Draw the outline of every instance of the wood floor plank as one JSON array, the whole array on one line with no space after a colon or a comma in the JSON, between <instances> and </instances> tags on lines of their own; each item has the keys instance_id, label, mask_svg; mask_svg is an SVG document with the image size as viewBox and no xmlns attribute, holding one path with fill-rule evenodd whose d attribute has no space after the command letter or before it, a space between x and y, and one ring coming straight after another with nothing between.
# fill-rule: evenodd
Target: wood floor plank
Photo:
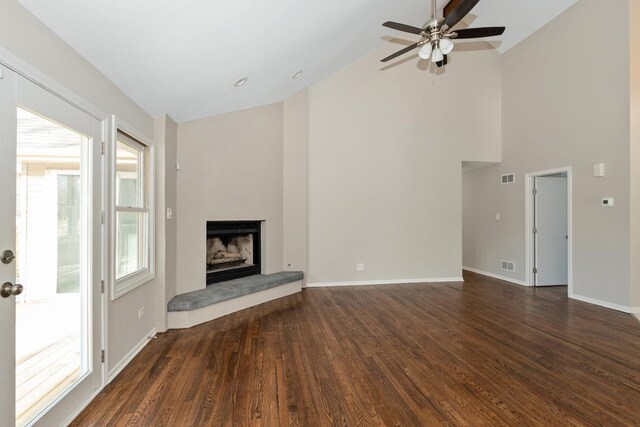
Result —
<instances>
[{"instance_id":1,"label":"wood floor plank","mask_svg":"<svg viewBox=\"0 0 640 427\"><path fill-rule=\"evenodd\" d=\"M464 283L395 285L374 287L310 289L185 330L170 331L153 339L122 373L76 418L72 426L400 426L600 425L615 426L640 425L640 323L630 315L568 299L564 287L534 289L521 287L467 272Z\"/></svg>"}]
</instances>

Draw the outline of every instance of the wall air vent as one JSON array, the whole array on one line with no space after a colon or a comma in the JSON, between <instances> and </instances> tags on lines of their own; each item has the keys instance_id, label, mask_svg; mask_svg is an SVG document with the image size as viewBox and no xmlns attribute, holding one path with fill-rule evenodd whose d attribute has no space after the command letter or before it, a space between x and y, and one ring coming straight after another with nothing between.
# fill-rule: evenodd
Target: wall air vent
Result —
<instances>
[{"instance_id":1,"label":"wall air vent","mask_svg":"<svg viewBox=\"0 0 640 427\"><path fill-rule=\"evenodd\" d=\"M507 261L503 260L501 262L501 269L504 271L515 272L515 263L511 261Z\"/></svg>"},{"instance_id":2,"label":"wall air vent","mask_svg":"<svg viewBox=\"0 0 640 427\"><path fill-rule=\"evenodd\" d=\"M515 181L515 174L511 173L512 174L506 174L501 176L501 183L504 184L513 184Z\"/></svg>"}]
</instances>

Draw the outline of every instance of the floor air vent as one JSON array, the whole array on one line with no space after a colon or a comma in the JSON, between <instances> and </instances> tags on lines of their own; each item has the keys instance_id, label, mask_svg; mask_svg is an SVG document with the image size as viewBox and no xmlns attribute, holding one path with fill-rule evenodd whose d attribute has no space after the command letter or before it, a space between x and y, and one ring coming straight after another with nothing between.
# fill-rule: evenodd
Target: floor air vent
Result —
<instances>
[{"instance_id":1,"label":"floor air vent","mask_svg":"<svg viewBox=\"0 0 640 427\"><path fill-rule=\"evenodd\" d=\"M511 173L511 174L502 175L501 178L501 183L504 184L511 184L515 182L515 174Z\"/></svg>"},{"instance_id":2,"label":"floor air vent","mask_svg":"<svg viewBox=\"0 0 640 427\"><path fill-rule=\"evenodd\" d=\"M514 262L502 260L501 263L501 269L505 271L514 272L515 272L515 264Z\"/></svg>"}]
</instances>

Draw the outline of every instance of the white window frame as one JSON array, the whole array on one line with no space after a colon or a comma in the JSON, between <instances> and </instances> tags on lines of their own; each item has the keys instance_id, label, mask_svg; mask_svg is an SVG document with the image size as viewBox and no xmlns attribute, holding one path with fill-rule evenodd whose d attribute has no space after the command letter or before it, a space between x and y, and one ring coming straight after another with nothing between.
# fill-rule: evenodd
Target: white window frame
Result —
<instances>
[{"instance_id":1,"label":"white window frame","mask_svg":"<svg viewBox=\"0 0 640 427\"><path fill-rule=\"evenodd\" d=\"M110 141L107 152L109 159L109 206L108 219L110 232L109 237L109 266L111 290L111 301L116 299L139 287L155 278L155 178L155 148L152 140L114 115L111 120ZM138 142L144 149L144 165L146 169L144 186L146 186L146 208L127 208L117 207L116 192L117 183L116 164L116 158L118 138L118 131L125 133ZM147 267L117 279L116 272L117 265L116 254L117 227L116 218L116 211L147 212L147 228L146 232L147 244L145 256L148 260Z\"/></svg>"}]
</instances>

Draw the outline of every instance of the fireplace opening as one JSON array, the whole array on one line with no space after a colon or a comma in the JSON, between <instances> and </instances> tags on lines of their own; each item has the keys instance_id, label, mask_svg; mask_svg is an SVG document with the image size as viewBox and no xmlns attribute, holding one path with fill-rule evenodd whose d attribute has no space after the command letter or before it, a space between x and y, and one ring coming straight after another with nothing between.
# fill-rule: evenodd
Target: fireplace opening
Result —
<instances>
[{"instance_id":1,"label":"fireplace opening","mask_svg":"<svg viewBox=\"0 0 640 427\"><path fill-rule=\"evenodd\" d=\"M207 221L206 274L207 285L261 273L260 235L261 221Z\"/></svg>"}]
</instances>

